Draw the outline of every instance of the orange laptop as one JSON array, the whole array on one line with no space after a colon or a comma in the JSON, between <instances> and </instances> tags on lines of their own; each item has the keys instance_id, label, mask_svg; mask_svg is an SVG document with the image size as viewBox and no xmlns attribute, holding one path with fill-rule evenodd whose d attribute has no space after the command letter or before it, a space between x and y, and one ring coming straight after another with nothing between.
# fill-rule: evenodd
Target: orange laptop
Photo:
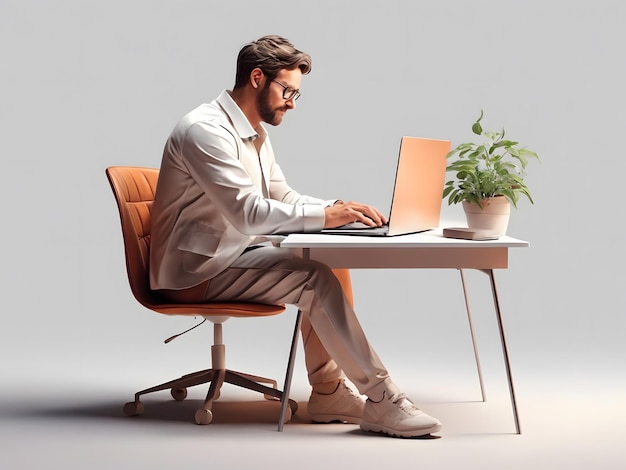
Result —
<instances>
[{"instance_id":1,"label":"orange laptop","mask_svg":"<svg viewBox=\"0 0 626 470\"><path fill-rule=\"evenodd\" d=\"M393 236L426 231L438 227L440 219L443 192L447 162L446 157L451 147L451 142L446 140L438 140L404 136L401 140L394 187L388 224L382 227L370 227L359 222L330 229L325 229L320 233L350 235L375 236Z\"/></svg>"}]
</instances>

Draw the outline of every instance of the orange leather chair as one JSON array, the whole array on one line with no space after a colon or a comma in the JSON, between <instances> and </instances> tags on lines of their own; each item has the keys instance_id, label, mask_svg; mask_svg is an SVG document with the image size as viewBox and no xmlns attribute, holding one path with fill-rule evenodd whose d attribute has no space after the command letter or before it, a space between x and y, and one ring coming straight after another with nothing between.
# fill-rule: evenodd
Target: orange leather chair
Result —
<instances>
[{"instance_id":1,"label":"orange leather chair","mask_svg":"<svg viewBox=\"0 0 626 470\"><path fill-rule=\"evenodd\" d=\"M297 409L297 403L291 399L287 401L288 395L277 389L276 380L228 370L225 366L225 346L222 341L222 324L231 317L257 317L277 315L285 311L285 305L269 305L253 303L226 302L214 303L175 304L162 301L149 287L148 267L150 242L151 212L158 176L158 169L116 166L107 168L106 173L117 202L121 221L127 272L132 293L139 303L153 311L168 315L200 316L214 323L214 343L212 347L212 368L185 375L177 379L137 392L134 401L124 405L124 413L130 416L139 415L145 410L139 398L144 394L169 389L174 400L182 401L186 398L188 387L211 382L204 406L195 412L196 424L209 424L212 420L212 402L219 397L221 385L225 382L262 393L266 398L282 400L279 431ZM290 384L301 317L299 312L296 324L286 378L286 386ZM271 388L261 384L271 384Z\"/></svg>"},{"instance_id":2,"label":"orange leather chair","mask_svg":"<svg viewBox=\"0 0 626 470\"><path fill-rule=\"evenodd\" d=\"M151 212L158 176L158 169L126 166L114 166L106 169L106 174L114 194L120 215L128 278L133 295L140 304L155 312L168 315L200 316L214 323L214 342L212 346L212 369L191 373L170 381L136 392L134 401L125 404L124 411L127 416L139 415L145 410L139 398L145 394L169 389L172 397L179 402L187 397L187 388L210 382L210 386L203 407L195 411L196 424L209 424L212 420L212 403L219 397L221 385L226 382L264 394L265 398L282 400L278 426L278 431L282 431L284 423L288 422L297 409L297 402L288 398L302 317L302 313L298 311L290 350L283 391L278 390L276 380L233 371L225 368L225 348L222 337L222 324L231 317L258 317L276 315L285 311L285 306L235 302L218 302L184 304L163 302L149 287L148 267L150 246ZM353 303L352 289L349 270L339 269L333 271L340 282L349 301ZM270 384L270 387L261 384Z\"/></svg>"}]
</instances>

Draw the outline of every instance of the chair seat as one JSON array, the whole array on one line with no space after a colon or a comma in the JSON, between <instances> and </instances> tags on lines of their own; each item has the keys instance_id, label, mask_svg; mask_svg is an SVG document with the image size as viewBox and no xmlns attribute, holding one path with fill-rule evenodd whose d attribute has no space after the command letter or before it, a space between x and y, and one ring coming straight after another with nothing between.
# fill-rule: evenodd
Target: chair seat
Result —
<instances>
[{"instance_id":1,"label":"chair seat","mask_svg":"<svg viewBox=\"0 0 626 470\"><path fill-rule=\"evenodd\" d=\"M285 306L260 304L227 302L223 303L212 302L208 303L181 304L175 303L152 304L148 307L154 311L162 314L173 315L204 316L202 317L217 316L240 317L261 317L277 315L285 312Z\"/></svg>"}]
</instances>

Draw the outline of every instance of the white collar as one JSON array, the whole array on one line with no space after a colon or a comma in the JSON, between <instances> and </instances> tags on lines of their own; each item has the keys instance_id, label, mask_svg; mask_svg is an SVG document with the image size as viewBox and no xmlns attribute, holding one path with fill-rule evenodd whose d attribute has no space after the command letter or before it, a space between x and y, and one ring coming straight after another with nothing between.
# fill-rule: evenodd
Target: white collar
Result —
<instances>
[{"instance_id":1,"label":"white collar","mask_svg":"<svg viewBox=\"0 0 626 470\"><path fill-rule=\"evenodd\" d=\"M251 139L253 140L260 136L265 139L266 134L265 130L261 125L260 127L261 135L253 128L245 115L231 96L228 90L223 90L216 100L220 105L228 116L237 132L242 139Z\"/></svg>"}]
</instances>

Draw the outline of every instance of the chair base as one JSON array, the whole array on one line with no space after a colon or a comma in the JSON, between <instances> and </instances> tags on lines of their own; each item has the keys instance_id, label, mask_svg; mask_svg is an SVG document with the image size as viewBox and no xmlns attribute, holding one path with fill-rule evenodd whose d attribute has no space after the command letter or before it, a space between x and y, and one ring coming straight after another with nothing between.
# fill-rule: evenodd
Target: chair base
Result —
<instances>
[{"instance_id":1,"label":"chair base","mask_svg":"<svg viewBox=\"0 0 626 470\"><path fill-rule=\"evenodd\" d=\"M207 369L185 375L179 378L136 392L134 401L126 403L124 407L124 413L128 416L136 416L143 413L144 407L140 400L141 395L169 389L173 398L178 401L184 400L187 395L187 388L206 383L211 383L203 407L196 411L195 420L197 424L210 424L212 420L212 403L219 398L223 383L229 383L244 388L261 393L269 400L281 400L283 396L283 391L277 389L277 382L272 379L252 375L227 369ZM288 422L292 415L296 413L298 406L296 401L288 399L289 413L284 417L283 422ZM262 384L270 384L270 387Z\"/></svg>"}]
</instances>

